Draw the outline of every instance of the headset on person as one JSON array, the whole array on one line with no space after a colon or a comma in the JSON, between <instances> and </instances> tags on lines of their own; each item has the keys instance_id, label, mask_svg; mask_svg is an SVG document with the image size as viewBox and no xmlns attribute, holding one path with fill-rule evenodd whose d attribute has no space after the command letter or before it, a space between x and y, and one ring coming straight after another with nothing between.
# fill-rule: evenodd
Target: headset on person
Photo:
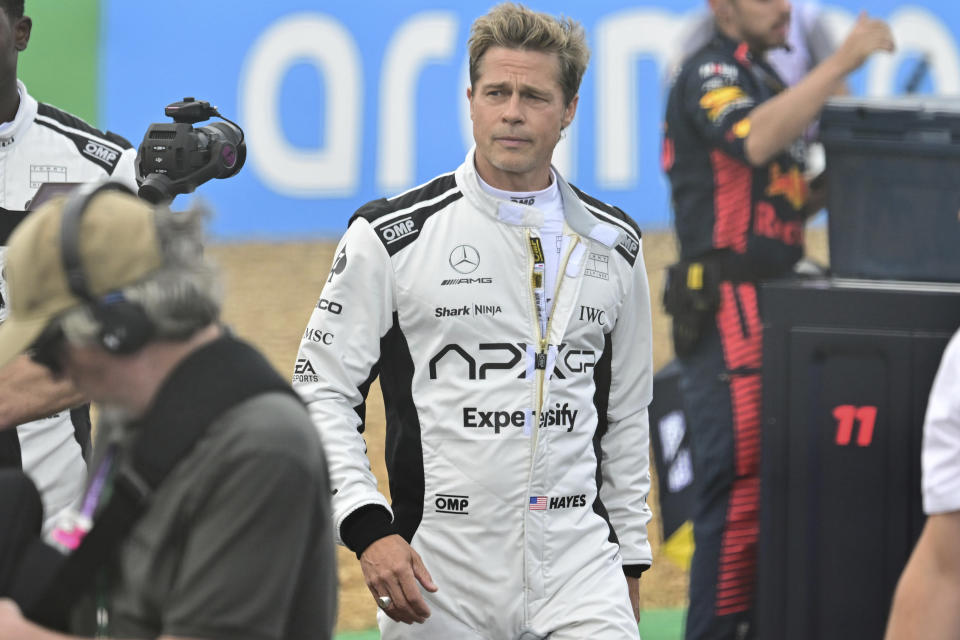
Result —
<instances>
[{"instance_id":1,"label":"headset on person","mask_svg":"<svg viewBox=\"0 0 960 640\"><path fill-rule=\"evenodd\" d=\"M102 296L96 296L91 290L80 258L80 228L84 214L93 199L104 192L115 191L135 195L129 188L119 182L106 182L82 184L70 195L62 213L60 245L62 262L70 292L86 303L93 317L100 327L97 337L98 344L109 352L116 354L131 354L140 350L155 334L155 327L141 305L128 299L119 291L110 292ZM54 372L59 372L58 351L63 338L62 331L57 327L43 332L31 349L31 358Z\"/></svg>"}]
</instances>

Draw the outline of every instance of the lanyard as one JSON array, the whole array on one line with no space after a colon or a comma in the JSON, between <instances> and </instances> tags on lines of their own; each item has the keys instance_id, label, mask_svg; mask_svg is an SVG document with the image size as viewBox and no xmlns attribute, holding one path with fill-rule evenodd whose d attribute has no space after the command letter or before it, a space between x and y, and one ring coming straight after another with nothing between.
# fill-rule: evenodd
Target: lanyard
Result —
<instances>
[{"instance_id":1,"label":"lanyard","mask_svg":"<svg viewBox=\"0 0 960 640\"><path fill-rule=\"evenodd\" d=\"M547 310L545 284L545 260L540 238L535 236L531 235L530 240L531 249L534 261L532 276L532 285L540 326L540 334L542 339L546 339Z\"/></svg>"},{"instance_id":2,"label":"lanyard","mask_svg":"<svg viewBox=\"0 0 960 640\"><path fill-rule=\"evenodd\" d=\"M80 511L72 510L64 515L50 534L50 541L62 551L68 553L76 550L92 527L93 517L100 502L109 492L115 454L115 445L110 445L88 488Z\"/></svg>"}]
</instances>

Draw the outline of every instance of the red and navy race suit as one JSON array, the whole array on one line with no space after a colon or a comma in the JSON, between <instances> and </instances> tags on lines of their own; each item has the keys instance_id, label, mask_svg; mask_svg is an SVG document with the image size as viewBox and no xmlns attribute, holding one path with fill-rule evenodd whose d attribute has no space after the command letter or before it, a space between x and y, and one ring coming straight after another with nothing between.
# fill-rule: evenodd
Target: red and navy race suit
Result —
<instances>
[{"instance_id":1,"label":"red and navy race suit","mask_svg":"<svg viewBox=\"0 0 960 640\"><path fill-rule=\"evenodd\" d=\"M802 255L803 227L807 190L802 163L804 148L801 140L762 167L753 167L747 162L744 142L751 129L750 111L783 88L783 82L764 60L751 54L747 46L720 35L686 61L672 84L666 114L663 166L671 182L674 213L682 260L712 258L721 266L720 305L714 322L691 355L681 358L683 373L681 382L693 448L697 494L694 528L696 548L692 564L687 639L749 637L756 569L759 500L761 323L758 310L756 281L786 273Z\"/></svg>"}]
</instances>

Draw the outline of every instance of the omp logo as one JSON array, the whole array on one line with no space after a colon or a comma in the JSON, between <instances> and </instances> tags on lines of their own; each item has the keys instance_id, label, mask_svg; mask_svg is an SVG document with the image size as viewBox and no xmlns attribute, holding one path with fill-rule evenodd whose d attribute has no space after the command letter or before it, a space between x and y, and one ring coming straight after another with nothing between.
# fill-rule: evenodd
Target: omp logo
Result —
<instances>
[{"instance_id":1,"label":"omp logo","mask_svg":"<svg viewBox=\"0 0 960 640\"><path fill-rule=\"evenodd\" d=\"M435 511L439 513L463 515L468 515L469 497L464 495L437 494L434 502L435 506Z\"/></svg>"},{"instance_id":2,"label":"omp logo","mask_svg":"<svg viewBox=\"0 0 960 640\"><path fill-rule=\"evenodd\" d=\"M550 510L582 507L586 506L586 494L580 494L578 495L556 497L550 497L548 503L548 507Z\"/></svg>"},{"instance_id":3,"label":"omp logo","mask_svg":"<svg viewBox=\"0 0 960 640\"><path fill-rule=\"evenodd\" d=\"M445 345L429 361L429 379L438 380L441 361L446 363L442 368L446 373L445 378L449 379L449 374L465 374L468 380L486 379L491 372L499 370L510 373L522 360L526 353L526 343L480 343L475 348L454 344ZM569 349L567 344L557 345L557 354L552 376L559 379L564 379L573 374L587 374L595 367L597 356L595 351L588 349ZM522 367L516 378L521 379L526 378L526 367Z\"/></svg>"},{"instance_id":4,"label":"omp logo","mask_svg":"<svg viewBox=\"0 0 960 640\"><path fill-rule=\"evenodd\" d=\"M535 197L521 198L515 197L511 197L511 201L516 203L530 206L534 205L535 201Z\"/></svg>"},{"instance_id":5,"label":"omp logo","mask_svg":"<svg viewBox=\"0 0 960 640\"><path fill-rule=\"evenodd\" d=\"M459 245L453 249L449 257L449 263L452 268L458 272L464 274L472 273L478 268L480 260L479 252L473 247L469 245Z\"/></svg>"},{"instance_id":6,"label":"omp logo","mask_svg":"<svg viewBox=\"0 0 960 640\"><path fill-rule=\"evenodd\" d=\"M416 227L416 223L410 217L406 217L385 226L378 227L378 232L386 244L390 244L398 241L419 231Z\"/></svg>"},{"instance_id":7,"label":"omp logo","mask_svg":"<svg viewBox=\"0 0 960 640\"><path fill-rule=\"evenodd\" d=\"M622 253L623 253L629 258L631 262L635 261L638 255L640 247L639 242L629 235L625 236L624 240L617 245L617 249Z\"/></svg>"},{"instance_id":8,"label":"omp logo","mask_svg":"<svg viewBox=\"0 0 960 640\"><path fill-rule=\"evenodd\" d=\"M303 340L309 341L326 345L330 345L333 344L334 338L334 334L326 332L321 329L308 327L304 333Z\"/></svg>"},{"instance_id":9,"label":"omp logo","mask_svg":"<svg viewBox=\"0 0 960 640\"><path fill-rule=\"evenodd\" d=\"M298 358L296 361L294 371L293 382L319 382L319 378L314 367L309 359L305 358Z\"/></svg>"},{"instance_id":10,"label":"omp logo","mask_svg":"<svg viewBox=\"0 0 960 640\"><path fill-rule=\"evenodd\" d=\"M335 315L340 315L343 309L342 304L322 298L318 302L317 309L328 312Z\"/></svg>"},{"instance_id":11,"label":"omp logo","mask_svg":"<svg viewBox=\"0 0 960 640\"><path fill-rule=\"evenodd\" d=\"M83 151L83 152L88 155L97 159L111 164L115 162L118 156L117 152L110 148L89 139Z\"/></svg>"},{"instance_id":12,"label":"omp logo","mask_svg":"<svg viewBox=\"0 0 960 640\"><path fill-rule=\"evenodd\" d=\"M605 280L609 280L609 256L595 253L589 253L586 266L585 275L591 277Z\"/></svg>"},{"instance_id":13,"label":"omp logo","mask_svg":"<svg viewBox=\"0 0 960 640\"><path fill-rule=\"evenodd\" d=\"M605 314L604 310L592 307L580 305L579 320L593 323L594 322L602 326L606 326Z\"/></svg>"}]
</instances>

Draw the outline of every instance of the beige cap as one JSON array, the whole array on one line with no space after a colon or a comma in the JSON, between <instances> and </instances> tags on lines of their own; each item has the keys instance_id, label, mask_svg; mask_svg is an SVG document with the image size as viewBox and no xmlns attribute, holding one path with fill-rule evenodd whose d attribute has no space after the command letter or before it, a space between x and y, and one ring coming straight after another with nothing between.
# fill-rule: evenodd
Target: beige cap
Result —
<instances>
[{"instance_id":1,"label":"beige cap","mask_svg":"<svg viewBox=\"0 0 960 640\"><path fill-rule=\"evenodd\" d=\"M4 365L29 348L53 319L60 314L85 302L70 291L63 263L61 248L62 215L68 198L60 197L51 201L29 215L12 234L7 248L4 270L8 293L8 317L0 328L0 366ZM158 269L163 261L151 205L131 194L113 190L99 192L87 204L80 223L78 252L88 288L93 296L101 296L137 282Z\"/></svg>"}]
</instances>

